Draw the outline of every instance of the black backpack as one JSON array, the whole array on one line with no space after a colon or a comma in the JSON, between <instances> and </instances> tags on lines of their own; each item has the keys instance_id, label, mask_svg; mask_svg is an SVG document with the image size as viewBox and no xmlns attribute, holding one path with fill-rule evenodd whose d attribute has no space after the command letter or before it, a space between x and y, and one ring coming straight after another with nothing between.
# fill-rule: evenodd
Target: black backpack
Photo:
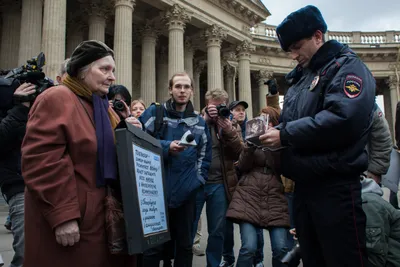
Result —
<instances>
[{"instance_id":1,"label":"black backpack","mask_svg":"<svg viewBox=\"0 0 400 267\"><path fill-rule=\"evenodd\" d=\"M154 129L152 133L150 133L154 138L162 140L163 139L164 121L163 119L164 111L163 105L157 102L152 103L156 106L156 111L154 125Z\"/></svg>"}]
</instances>

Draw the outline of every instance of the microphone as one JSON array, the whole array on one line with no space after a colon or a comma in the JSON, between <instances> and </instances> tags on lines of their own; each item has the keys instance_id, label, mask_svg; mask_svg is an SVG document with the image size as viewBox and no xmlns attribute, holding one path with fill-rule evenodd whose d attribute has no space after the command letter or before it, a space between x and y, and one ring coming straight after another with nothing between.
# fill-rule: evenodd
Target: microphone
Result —
<instances>
[{"instance_id":1,"label":"microphone","mask_svg":"<svg viewBox=\"0 0 400 267\"><path fill-rule=\"evenodd\" d=\"M186 140L188 143L192 142L195 138L193 134L190 134L186 136Z\"/></svg>"},{"instance_id":2,"label":"microphone","mask_svg":"<svg viewBox=\"0 0 400 267\"><path fill-rule=\"evenodd\" d=\"M182 137L178 145L185 146L197 146L197 144L195 140L195 136L192 134L190 130L188 130Z\"/></svg>"}]
</instances>

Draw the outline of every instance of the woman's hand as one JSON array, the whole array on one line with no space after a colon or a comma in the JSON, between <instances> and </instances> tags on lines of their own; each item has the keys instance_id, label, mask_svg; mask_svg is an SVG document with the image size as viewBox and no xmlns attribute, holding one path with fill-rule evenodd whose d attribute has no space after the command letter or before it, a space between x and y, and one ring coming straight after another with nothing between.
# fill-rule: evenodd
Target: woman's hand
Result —
<instances>
[{"instance_id":1,"label":"woman's hand","mask_svg":"<svg viewBox=\"0 0 400 267\"><path fill-rule=\"evenodd\" d=\"M141 129L142 129L142 125L140 121L137 118L133 117L129 117L125 119L126 123L128 123L132 125Z\"/></svg>"},{"instance_id":2,"label":"woman's hand","mask_svg":"<svg viewBox=\"0 0 400 267\"><path fill-rule=\"evenodd\" d=\"M60 245L67 246L72 246L76 243L79 242L80 238L79 228L78 224L76 220L73 220L66 222L56 227L55 232L56 240Z\"/></svg>"}]
</instances>

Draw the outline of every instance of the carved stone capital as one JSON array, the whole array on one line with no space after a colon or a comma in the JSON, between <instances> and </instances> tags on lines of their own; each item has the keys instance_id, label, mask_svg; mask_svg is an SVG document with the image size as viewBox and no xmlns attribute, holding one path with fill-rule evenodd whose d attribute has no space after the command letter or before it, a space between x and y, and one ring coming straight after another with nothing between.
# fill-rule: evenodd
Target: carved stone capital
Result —
<instances>
[{"instance_id":1,"label":"carved stone capital","mask_svg":"<svg viewBox=\"0 0 400 267\"><path fill-rule=\"evenodd\" d=\"M255 51L255 46L250 42L246 40L242 42L236 47L236 50L238 54L239 58L244 58L248 57L249 58L251 57L251 53Z\"/></svg>"},{"instance_id":2,"label":"carved stone capital","mask_svg":"<svg viewBox=\"0 0 400 267\"><path fill-rule=\"evenodd\" d=\"M174 4L171 8L166 11L162 16L164 21L170 29L175 28L180 29L184 29L187 23L190 21L191 17L188 11L184 8L177 4Z\"/></svg>"},{"instance_id":3,"label":"carved stone capital","mask_svg":"<svg viewBox=\"0 0 400 267\"><path fill-rule=\"evenodd\" d=\"M222 59L226 61L237 61L237 57L235 52L233 51L225 51L224 53L223 51Z\"/></svg>"},{"instance_id":4,"label":"carved stone capital","mask_svg":"<svg viewBox=\"0 0 400 267\"><path fill-rule=\"evenodd\" d=\"M265 69L260 69L260 70L256 72L253 74L256 80L257 78L258 82L263 84L268 80L273 78L273 71Z\"/></svg>"},{"instance_id":5,"label":"carved stone capital","mask_svg":"<svg viewBox=\"0 0 400 267\"><path fill-rule=\"evenodd\" d=\"M192 38L190 37L185 37L184 43L185 51L188 51L193 52L195 50L195 46L193 44Z\"/></svg>"},{"instance_id":6,"label":"carved stone capital","mask_svg":"<svg viewBox=\"0 0 400 267\"><path fill-rule=\"evenodd\" d=\"M194 64L193 68L195 76L196 75L200 75L200 74L203 70L207 63L206 61L194 60Z\"/></svg>"},{"instance_id":7,"label":"carved stone capital","mask_svg":"<svg viewBox=\"0 0 400 267\"><path fill-rule=\"evenodd\" d=\"M398 82L396 75L392 75L388 77L389 78L385 80L386 84L388 85L390 90L395 90L397 88Z\"/></svg>"},{"instance_id":8,"label":"carved stone capital","mask_svg":"<svg viewBox=\"0 0 400 267\"><path fill-rule=\"evenodd\" d=\"M132 9L134 8L136 4L136 0L113 0L114 4L114 5L116 8L120 6L124 6L128 7Z\"/></svg>"},{"instance_id":9,"label":"carved stone capital","mask_svg":"<svg viewBox=\"0 0 400 267\"><path fill-rule=\"evenodd\" d=\"M147 37L155 38L156 40L161 31L160 26L156 21L152 20L146 20L146 21L143 27L139 29L138 28L139 33L142 38Z\"/></svg>"},{"instance_id":10,"label":"carved stone capital","mask_svg":"<svg viewBox=\"0 0 400 267\"><path fill-rule=\"evenodd\" d=\"M85 10L89 17L98 17L103 19L107 19L111 14L113 10L112 7L112 6L105 4L89 3Z\"/></svg>"},{"instance_id":11,"label":"carved stone capital","mask_svg":"<svg viewBox=\"0 0 400 267\"><path fill-rule=\"evenodd\" d=\"M228 63L225 67L226 72L226 76L230 78L236 77L237 73L236 69L232 66L229 64Z\"/></svg>"},{"instance_id":12,"label":"carved stone capital","mask_svg":"<svg viewBox=\"0 0 400 267\"><path fill-rule=\"evenodd\" d=\"M215 24L214 24L208 28L204 31L203 36L206 40L207 46L220 46L223 40L226 39L227 35L227 30L226 30L222 27L219 26Z\"/></svg>"}]
</instances>

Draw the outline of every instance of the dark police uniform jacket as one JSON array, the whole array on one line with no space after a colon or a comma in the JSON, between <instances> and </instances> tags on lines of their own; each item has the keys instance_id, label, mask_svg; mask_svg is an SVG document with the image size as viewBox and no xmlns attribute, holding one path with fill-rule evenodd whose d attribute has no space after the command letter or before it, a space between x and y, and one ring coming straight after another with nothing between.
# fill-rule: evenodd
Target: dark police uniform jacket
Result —
<instances>
[{"instance_id":1,"label":"dark police uniform jacket","mask_svg":"<svg viewBox=\"0 0 400 267\"><path fill-rule=\"evenodd\" d=\"M321 181L325 183L329 180L334 183L358 179L359 175L368 167L368 156L365 149L372 120L375 95L375 81L371 73L365 65L350 48L335 41L327 41L312 58L308 67L303 69L299 66L286 76L291 85L285 97L284 103L279 125L281 142L287 148L282 151L282 165L283 175L298 182Z\"/></svg>"}]
</instances>

